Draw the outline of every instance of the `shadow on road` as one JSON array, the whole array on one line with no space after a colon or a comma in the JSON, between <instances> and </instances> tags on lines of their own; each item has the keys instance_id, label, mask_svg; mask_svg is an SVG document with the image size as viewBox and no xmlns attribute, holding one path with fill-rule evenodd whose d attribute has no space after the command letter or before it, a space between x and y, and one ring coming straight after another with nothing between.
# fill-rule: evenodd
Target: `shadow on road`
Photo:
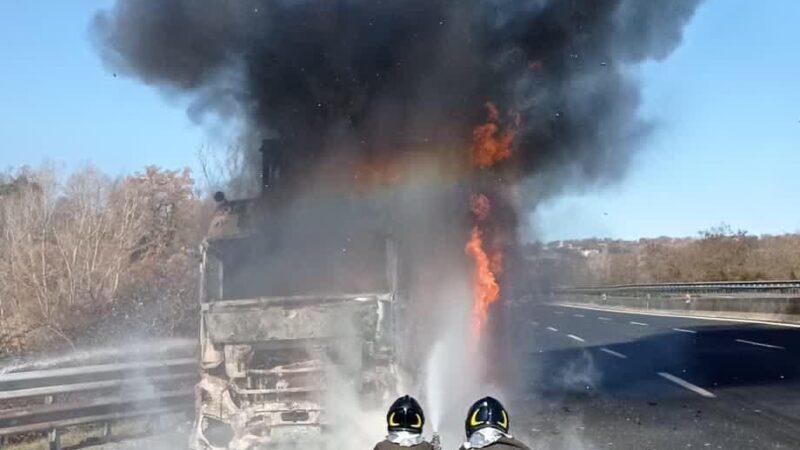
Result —
<instances>
[{"instance_id":1,"label":"shadow on road","mask_svg":"<svg viewBox=\"0 0 800 450\"><path fill-rule=\"evenodd\" d=\"M532 381L529 387L541 395L559 395L582 392L613 395L627 395L646 390L647 395L653 395L651 384L659 372L667 372L701 386L717 389L725 387L782 384L800 380L800 329L781 329L773 327L708 326L691 328L696 334L675 331L647 336L633 341L602 346L589 346L549 351L529 355L527 366ZM766 344L774 347L760 346L756 344Z\"/></svg>"}]
</instances>

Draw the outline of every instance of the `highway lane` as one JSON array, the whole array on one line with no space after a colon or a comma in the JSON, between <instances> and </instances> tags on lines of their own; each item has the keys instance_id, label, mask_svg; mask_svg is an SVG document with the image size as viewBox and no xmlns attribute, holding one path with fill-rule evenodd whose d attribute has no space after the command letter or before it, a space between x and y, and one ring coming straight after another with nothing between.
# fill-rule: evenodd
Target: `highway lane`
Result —
<instances>
[{"instance_id":1,"label":"highway lane","mask_svg":"<svg viewBox=\"0 0 800 450\"><path fill-rule=\"evenodd\" d=\"M761 449L800 449L800 329L764 324L658 316L536 304L517 306L512 315L513 337L529 397L514 401L514 407L524 410L522 428L539 447L551 449L598 448L673 449L682 448Z\"/></svg>"}]
</instances>

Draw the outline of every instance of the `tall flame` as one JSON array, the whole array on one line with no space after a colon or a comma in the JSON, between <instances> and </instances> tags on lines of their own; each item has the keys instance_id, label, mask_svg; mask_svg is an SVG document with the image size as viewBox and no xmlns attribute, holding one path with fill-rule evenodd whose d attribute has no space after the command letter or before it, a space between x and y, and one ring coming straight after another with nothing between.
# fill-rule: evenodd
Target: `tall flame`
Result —
<instances>
[{"instance_id":1,"label":"tall flame","mask_svg":"<svg viewBox=\"0 0 800 450\"><path fill-rule=\"evenodd\" d=\"M474 265L473 288L473 316L472 320L473 338L479 339L488 320L489 306L499 299L500 289L497 277L503 270L503 262L502 243L497 240L497 235L491 232L492 227L488 227L491 253L491 257L487 255L484 243L484 233L487 229L486 222L490 222L490 200L485 194L473 194L470 199L470 209L476 219L464 251L473 258ZM512 144L518 130L520 119L518 115L510 114L513 122L501 131L499 110L492 102L486 102L488 116L486 122L475 127L473 131L473 140L470 149L470 158L473 167L484 169L510 157Z\"/></svg>"},{"instance_id":2,"label":"tall flame","mask_svg":"<svg viewBox=\"0 0 800 450\"><path fill-rule=\"evenodd\" d=\"M478 227L474 226L471 231L470 238L465 247L465 252L473 258L475 266L474 268L473 289L473 316L472 325L474 337L479 338L484 326L488 319L488 309L490 304L494 302L499 298L500 288L495 276L491 269L491 262L483 247L483 243L480 231Z\"/></svg>"}]
</instances>

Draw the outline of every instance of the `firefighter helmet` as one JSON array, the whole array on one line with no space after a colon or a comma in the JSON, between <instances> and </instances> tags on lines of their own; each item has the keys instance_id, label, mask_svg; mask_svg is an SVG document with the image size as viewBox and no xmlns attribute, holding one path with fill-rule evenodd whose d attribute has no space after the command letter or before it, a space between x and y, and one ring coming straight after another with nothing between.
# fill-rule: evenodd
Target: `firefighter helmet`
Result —
<instances>
[{"instance_id":1,"label":"firefighter helmet","mask_svg":"<svg viewBox=\"0 0 800 450\"><path fill-rule=\"evenodd\" d=\"M416 433L421 433L424 422L424 414L422 409L418 402L412 397L406 395L397 399L391 406L387 414L387 423L389 432L404 431Z\"/></svg>"},{"instance_id":2,"label":"firefighter helmet","mask_svg":"<svg viewBox=\"0 0 800 450\"><path fill-rule=\"evenodd\" d=\"M508 413L499 401L491 397L486 397L477 401L469 408L465 424L467 439L476 431L483 428L490 427L495 428L505 433L509 431L509 424Z\"/></svg>"}]
</instances>

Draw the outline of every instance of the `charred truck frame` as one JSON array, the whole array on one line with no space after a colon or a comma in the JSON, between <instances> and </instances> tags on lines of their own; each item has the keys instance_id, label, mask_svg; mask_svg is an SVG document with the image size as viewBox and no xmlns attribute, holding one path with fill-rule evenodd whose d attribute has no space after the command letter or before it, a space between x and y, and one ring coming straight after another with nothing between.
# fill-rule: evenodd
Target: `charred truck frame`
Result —
<instances>
[{"instance_id":1,"label":"charred truck frame","mask_svg":"<svg viewBox=\"0 0 800 450\"><path fill-rule=\"evenodd\" d=\"M314 200L293 200L290 209L286 194L291 187L291 169L281 165L281 147L269 141L262 146L262 196L228 202L221 193L215 197L218 203L209 234L202 245L200 317L201 378L196 387L196 418L189 446L195 449L249 449L302 441L306 449L311 441L324 439L327 417L324 398L334 376L354 389L363 401L380 400L394 393L397 377L394 342L396 306L401 299L398 290L398 262L396 245L369 201L346 194L312 196Z\"/></svg>"}]
</instances>

